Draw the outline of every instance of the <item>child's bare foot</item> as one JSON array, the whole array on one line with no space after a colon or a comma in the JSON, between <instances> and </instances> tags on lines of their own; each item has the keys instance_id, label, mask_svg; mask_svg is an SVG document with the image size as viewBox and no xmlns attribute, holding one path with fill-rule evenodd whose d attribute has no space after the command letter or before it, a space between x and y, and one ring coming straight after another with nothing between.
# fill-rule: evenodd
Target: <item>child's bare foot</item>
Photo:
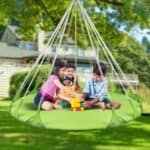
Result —
<instances>
[{"instance_id":1,"label":"child's bare foot","mask_svg":"<svg viewBox=\"0 0 150 150\"><path fill-rule=\"evenodd\" d=\"M41 107L43 108L41 109L48 111L52 110L54 106L53 105L51 102L46 101L44 102L43 102Z\"/></svg>"},{"instance_id":2,"label":"child's bare foot","mask_svg":"<svg viewBox=\"0 0 150 150\"><path fill-rule=\"evenodd\" d=\"M121 105L120 103L116 101L117 102L113 102L112 105L112 106L114 109L118 109L122 106Z\"/></svg>"},{"instance_id":3,"label":"child's bare foot","mask_svg":"<svg viewBox=\"0 0 150 150\"><path fill-rule=\"evenodd\" d=\"M60 110L63 109L60 105L56 104L53 105L56 110Z\"/></svg>"}]
</instances>

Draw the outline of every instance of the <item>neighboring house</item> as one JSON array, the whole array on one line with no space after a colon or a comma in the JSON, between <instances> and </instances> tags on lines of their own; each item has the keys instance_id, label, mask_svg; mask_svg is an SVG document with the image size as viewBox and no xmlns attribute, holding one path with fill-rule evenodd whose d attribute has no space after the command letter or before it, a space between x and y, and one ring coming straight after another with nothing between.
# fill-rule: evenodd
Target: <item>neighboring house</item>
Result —
<instances>
[{"instance_id":1,"label":"neighboring house","mask_svg":"<svg viewBox=\"0 0 150 150\"><path fill-rule=\"evenodd\" d=\"M60 58L68 58L71 62L71 59L73 63L75 59L75 55L77 55L78 63L80 64L80 62L83 63L88 64L90 60L91 61L95 61L95 54L91 49L87 49L85 50L81 49L77 46L75 46L75 42L70 38L66 38L68 39L64 42L62 42L60 46L54 44L48 47L47 45L46 47L45 41L48 40L52 33L53 32L46 32L42 31L37 34L37 44L36 42L28 41L22 41L21 38L22 38L17 32L17 27L15 26L8 26L5 31L3 36L2 37L1 42L3 43L7 43L8 46L12 46L25 50L28 54L28 51L33 51L38 52L38 54L44 51L48 56L53 57L55 54L57 48L57 52ZM75 52L75 47L77 47L77 54Z\"/></svg>"},{"instance_id":2,"label":"neighboring house","mask_svg":"<svg viewBox=\"0 0 150 150\"><path fill-rule=\"evenodd\" d=\"M22 40L21 34L20 36L17 32L18 27L17 26L13 26L9 25L6 29L1 39L2 44L3 43L8 43L6 44L13 46L11 45L18 47L22 49L34 51L38 50L37 49L37 43L30 41L22 41L21 38Z\"/></svg>"},{"instance_id":3,"label":"neighboring house","mask_svg":"<svg viewBox=\"0 0 150 150\"><path fill-rule=\"evenodd\" d=\"M5 43L0 43L0 97L8 97L9 86L10 78L13 74L21 71L25 71L29 69L31 66L31 65L38 55L38 52L33 51L29 51L21 49L15 46L9 45L8 45Z\"/></svg>"},{"instance_id":4,"label":"neighboring house","mask_svg":"<svg viewBox=\"0 0 150 150\"><path fill-rule=\"evenodd\" d=\"M17 33L17 27L15 26L8 26L5 31L2 37L0 44L0 97L8 97L9 85L10 78L14 73L26 70L28 70L42 51L46 48L46 44L44 42L50 36L50 32L48 33L40 32L37 36L37 43L30 41L21 41L22 37L18 34ZM51 58L53 58L56 53L56 48L58 51L57 50L58 56L58 58L67 59L68 62L74 63L75 61L75 46L74 42L70 39L65 43L62 43L58 50L58 45L54 45L47 47L46 51L45 51L47 56L52 60ZM78 48L77 60L78 68L77 68L79 73L83 72L82 73L82 76L86 76L88 71L89 72L90 72L92 67L89 65L89 61L91 64L94 60L95 62L95 57L92 55L94 54L91 50L87 50L85 51Z\"/></svg>"},{"instance_id":5,"label":"neighboring house","mask_svg":"<svg viewBox=\"0 0 150 150\"><path fill-rule=\"evenodd\" d=\"M33 62L36 58L38 56L38 52L34 51L28 51L20 48L13 45L9 45L5 43L0 43L0 64L10 64L14 65L21 64L27 64L31 63L29 64L33 63Z\"/></svg>"},{"instance_id":6,"label":"neighboring house","mask_svg":"<svg viewBox=\"0 0 150 150\"><path fill-rule=\"evenodd\" d=\"M88 69L90 72L91 67L89 67L89 63L90 65L94 60L95 62L95 52L94 54L93 50L89 49L84 50L79 48L78 46L75 46L75 42L70 38L66 38L68 39L64 42L64 40L59 47L58 49L58 45L54 44L48 47L46 46L45 41L47 41L49 39L53 32L46 32L42 31L37 34L37 44L36 42L28 41L22 41L21 38L22 38L17 32L18 27L10 25L10 26L7 27L1 40L2 43L7 43L8 49L11 49L12 47L22 51L19 52L23 53L22 49L23 51L24 49L24 54L28 54L28 56L30 59L31 62L32 60L32 53L28 52L30 51L33 52L33 51L37 52L36 58L41 52L45 51L46 55L50 57L48 58L54 57L55 53L56 55L56 50L57 48L58 58L66 59L70 62L74 63L76 58L75 55L75 47L77 47L77 61L79 68L80 71L83 72L87 72ZM24 59L21 58L22 62ZM35 59L34 57L33 62ZM29 56L30 54L31 56L31 57ZM28 61L25 62L28 63Z\"/></svg>"}]
</instances>

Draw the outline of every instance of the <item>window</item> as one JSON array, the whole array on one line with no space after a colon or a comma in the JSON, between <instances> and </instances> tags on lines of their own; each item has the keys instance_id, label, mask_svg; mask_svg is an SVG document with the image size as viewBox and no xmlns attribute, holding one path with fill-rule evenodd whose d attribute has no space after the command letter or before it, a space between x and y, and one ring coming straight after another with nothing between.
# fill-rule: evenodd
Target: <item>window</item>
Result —
<instances>
[{"instance_id":1,"label":"window","mask_svg":"<svg viewBox=\"0 0 150 150\"><path fill-rule=\"evenodd\" d=\"M51 50L54 54L56 51L56 46L54 44L51 48Z\"/></svg>"},{"instance_id":2,"label":"window","mask_svg":"<svg viewBox=\"0 0 150 150\"><path fill-rule=\"evenodd\" d=\"M36 50L36 46L35 43L29 42L27 42L26 45L26 49L29 50L34 50L35 51Z\"/></svg>"},{"instance_id":3,"label":"window","mask_svg":"<svg viewBox=\"0 0 150 150\"><path fill-rule=\"evenodd\" d=\"M68 52L69 48L67 45L64 45L64 52Z\"/></svg>"}]
</instances>

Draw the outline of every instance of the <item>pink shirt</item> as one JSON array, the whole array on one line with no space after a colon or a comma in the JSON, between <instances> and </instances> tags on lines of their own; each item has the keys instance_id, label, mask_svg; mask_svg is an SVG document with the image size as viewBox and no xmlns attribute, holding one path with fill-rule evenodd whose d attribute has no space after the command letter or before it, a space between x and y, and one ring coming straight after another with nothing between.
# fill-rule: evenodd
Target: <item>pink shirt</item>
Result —
<instances>
[{"instance_id":1,"label":"pink shirt","mask_svg":"<svg viewBox=\"0 0 150 150\"><path fill-rule=\"evenodd\" d=\"M58 77L55 75L51 75L47 80L42 86L40 90L40 92L42 95L43 96L51 99L52 97L53 99L54 95L58 89L57 85L54 83L54 80L58 80Z\"/></svg>"}]
</instances>

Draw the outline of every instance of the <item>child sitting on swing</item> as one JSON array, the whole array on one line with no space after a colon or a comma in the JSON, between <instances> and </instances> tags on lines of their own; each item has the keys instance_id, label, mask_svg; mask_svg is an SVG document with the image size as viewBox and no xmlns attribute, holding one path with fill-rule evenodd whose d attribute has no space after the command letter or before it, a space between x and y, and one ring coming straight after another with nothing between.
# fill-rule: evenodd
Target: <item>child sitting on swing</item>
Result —
<instances>
[{"instance_id":1,"label":"child sitting on swing","mask_svg":"<svg viewBox=\"0 0 150 150\"><path fill-rule=\"evenodd\" d=\"M83 91L84 92L83 96L84 102L84 107L87 108L91 108L96 107L100 108L104 110L105 109L110 109L112 107L116 109L120 108L120 105L122 105L118 102L111 102L110 99L107 98L108 88L108 83L105 76L107 71L106 66L105 64L101 63L98 67L98 65L95 65L93 68L93 73L92 78L90 78L87 82Z\"/></svg>"},{"instance_id":2,"label":"child sitting on swing","mask_svg":"<svg viewBox=\"0 0 150 150\"><path fill-rule=\"evenodd\" d=\"M53 104L55 103L55 98L56 100L55 96L58 90L62 90L66 92L66 93L70 93L75 96L78 96L73 90L69 89L62 84L61 82L61 78L63 78L65 74L66 68L66 64L64 62L57 60L57 61L54 66L52 74L48 77L48 79L44 82L36 96L35 95L34 102L34 103L37 108L39 104L41 108L41 109L45 110L49 110L56 109L58 108L57 104Z\"/></svg>"},{"instance_id":3,"label":"child sitting on swing","mask_svg":"<svg viewBox=\"0 0 150 150\"><path fill-rule=\"evenodd\" d=\"M76 91L81 90L81 87L79 85L77 80L75 76L76 67L70 64L69 63L66 67L66 72L65 77L61 79L62 84L67 88L71 90ZM63 90L60 89L57 94L58 98L55 104L59 104L58 105L63 101L67 102L69 105L71 101L74 96L74 95L71 94L73 93L68 93Z\"/></svg>"}]
</instances>

